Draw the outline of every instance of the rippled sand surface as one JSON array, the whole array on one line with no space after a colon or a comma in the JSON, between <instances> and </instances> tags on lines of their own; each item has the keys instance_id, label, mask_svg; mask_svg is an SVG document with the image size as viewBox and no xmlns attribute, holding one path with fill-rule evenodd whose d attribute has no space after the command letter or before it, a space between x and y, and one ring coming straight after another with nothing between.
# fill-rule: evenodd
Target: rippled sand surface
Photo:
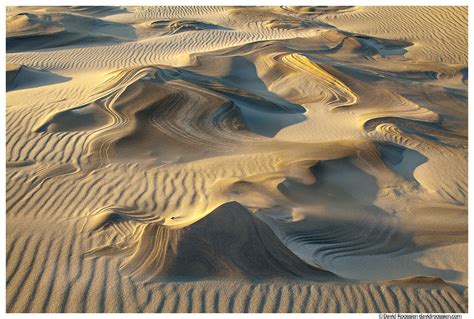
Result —
<instances>
[{"instance_id":1,"label":"rippled sand surface","mask_svg":"<svg viewBox=\"0 0 474 319\"><path fill-rule=\"evenodd\" d=\"M6 117L7 293L7 312L467 312L467 160L468 124L467 7L7 7L6 61L7 99Z\"/></svg>"}]
</instances>

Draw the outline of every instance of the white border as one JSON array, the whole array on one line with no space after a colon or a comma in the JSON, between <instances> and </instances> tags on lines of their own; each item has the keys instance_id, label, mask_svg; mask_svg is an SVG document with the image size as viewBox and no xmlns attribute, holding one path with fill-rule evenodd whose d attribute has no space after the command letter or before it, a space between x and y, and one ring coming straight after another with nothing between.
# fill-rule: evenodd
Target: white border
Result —
<instances>
[{"instance_id":1,"label":"white border","mask_svg":"<svg viewBox=\"0 0 474 319\"><path fill-rule=\"evenodd\" d=\"M429 6L468 6L468 1L456 0L417 0L401 1L377 0L373 1L365 0L348 1L344 0L321 1L311 0L280 0L276 1L260 0L204 0L200 1L192 0L159 1L147 0L116 2L110 0L106 1L76 0L72 1L68 0L59 2L48 0L35 0L23 1L5 0L2 6L0 29L5 38L5 28L6 6L35 6L78 5L103 5L124 6L145 5L149 6L160 5L222 5L226 6L237 5L247 6L251 5L268 6L291 5L324 5L337 6L346 5L369 6L379 5L383 6L406 5ZM82 318L86 317L99 318L148 318L152 317L167 318L195 318L204 319L220 317L233 318L252 317L257 316L267 318L299 317L314 318L380 318L378 313L372 314L7 314L7 318ZM1 221L2 225L0 237L1 251L1 263L0 267L3 282L0 291L0 300L1 312L6 313L6 241L6 205L5 198L1 202ZM5 197L6 172L5 166L6 156L5 135L6 131L5 116L5 108L1 114L0 127L3 133L0 138L0 142L3 146L0 153L1 163L1 192ZM2 71L5 75L6 53L5 40L2 40L1 47L3 56ZM474 164L469 149L469 186L472 180L471 172ZM469 136L474 136L474 129L471 116L469 116ZM1 93L4 107L6 104L6 92L2 88ZM469 231L468 242L472 243L474 239L474 234ZM469 22L468 33L470 39L473 32L473 28ZM471 297L473 296L469 276L468 292ZM469 216L469 230L471 229L474 217ZM1 85L5 89L5 76L1 76ZM473 248L469 243L469 256L472 256ZM469 38L469 52L472 52L472 42ZM472 270L472 263L469 262L469 274ZM470 81L468 89L472 92L472 85ZM473 61L470 55L468 59L470 65ZM474 107L469 98L469 108ZM468 318L470 314L463 314L463 318ZM471 195L469 191L469 201L471 201Z\"/></svg>"}]
</instances>

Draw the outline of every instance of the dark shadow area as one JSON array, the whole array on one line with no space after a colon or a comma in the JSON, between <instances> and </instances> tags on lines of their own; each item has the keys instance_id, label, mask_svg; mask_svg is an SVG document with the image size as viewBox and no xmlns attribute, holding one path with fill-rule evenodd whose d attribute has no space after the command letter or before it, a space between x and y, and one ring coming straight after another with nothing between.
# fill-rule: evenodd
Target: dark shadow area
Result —
<instances>
[{"instance_id":1,"label":"dark shadow area","mask_svg":"<svg viewBox=\"0 0 474 319\"><path fill-rule=\"evenodd\" d=\"M403 177L407 180L412 182L416 181L413 174L415 169L419 166L424 163L428 160L425 156L418 152L414 150L403 147L397 145L382 143L376 143L376 146L385 164L398 175Z\"/></svg>"},{"instance_id":2,"label":"dark shadow area","mask_svg":"<svg viewBox=\"0 0 474 319\"><path fill-rule=\"evenodd\" d=\"M26 89L39 87L54 84L62 83L71 80L71 78L62 76L51 72L46 70L38 70L23 66L18 66L16 70L7 71L6 76L7 80L6 87L7 92L9 91Z\"/></svg>"},{"instance_id":3,"label":"dark shadow area","mask_svg":"<svg viewBox=\"0 0 474 319\"><path fill-rule=\"evenodd\" d=\"M123 42L124 41L110 36L105 36L85 35L80 33L65 31L63 31L58 33L32 36L16 37L7 37L6 44L6 52L11 53L29 51L41 51L45 49L64 47L64 48L81 47L117 43Z\"/></svg>"},{"instance_id":4,"label":"dark shadow area","mask_svg":"<svg viewBox=\"0 0 474 319\"><path fill-rule=\"evenodd\" d=\"M365 51L370 55L380 54L382 56L393 56L397 55L402 56L408 52L405 48L412 46L413 44L406 41L385 39L373 37L369 37L360 35L352 35L362 44Z\"/></svg>"}]
</instances>

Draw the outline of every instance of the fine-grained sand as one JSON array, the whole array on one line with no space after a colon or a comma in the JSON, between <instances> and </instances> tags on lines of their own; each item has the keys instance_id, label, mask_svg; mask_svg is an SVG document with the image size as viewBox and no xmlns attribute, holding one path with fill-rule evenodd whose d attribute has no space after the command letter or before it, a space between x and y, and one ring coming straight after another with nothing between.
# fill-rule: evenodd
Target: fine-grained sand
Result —
<instances>
[{"instance_id":1,"label":"fine-grained sand","mask_svg":"<svg viewBox=\"0 0 474 319\"><path fill-rule=\"evenodd\" d=\"M467 312L467 83L467 7L203 7L7 7L6 28L6 184L7 228L6 303L8 312Z\"/></svg>"}]
</instances>

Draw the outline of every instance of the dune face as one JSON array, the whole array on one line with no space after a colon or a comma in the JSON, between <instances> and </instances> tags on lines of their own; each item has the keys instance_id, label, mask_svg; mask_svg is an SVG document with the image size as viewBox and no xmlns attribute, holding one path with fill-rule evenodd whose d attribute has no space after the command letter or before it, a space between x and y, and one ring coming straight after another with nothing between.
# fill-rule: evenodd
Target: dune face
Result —
<instances>
[{"instance_id":1,"label":"dune face","mask_svg":"<svg viewBox=\"0 0 474 319\"><path fill-rule=\"evenodd\" d=\"M467 7L160 7L7 7L6 50L6 184L7 228L6 303L8 312L467 312L467 160L468 124Z\"/></svg>"},{"instance_id":2,"label":"dune face","mask_svg":"<svg viewBox=\"0 0 474 319\"><path fill-rule=\"evenodd\" d=\"M164 280L172 278L185 280L189 278L207 278L250 280L288 278L313 279L318 281L331 279L338 280L336 276L305 263L284 246L268 226L239 204L232 202L221 206L207 216L193 224L183 228L169 228L155 223L146 225L133 253L124 265L124 270L134 275L142 277L146 281L158 278ZM110 251L96 251L93 255L110 254ZM108 218L107 223L117 223L116 219L112 220Z\"/></svg>"}]
</instances>

